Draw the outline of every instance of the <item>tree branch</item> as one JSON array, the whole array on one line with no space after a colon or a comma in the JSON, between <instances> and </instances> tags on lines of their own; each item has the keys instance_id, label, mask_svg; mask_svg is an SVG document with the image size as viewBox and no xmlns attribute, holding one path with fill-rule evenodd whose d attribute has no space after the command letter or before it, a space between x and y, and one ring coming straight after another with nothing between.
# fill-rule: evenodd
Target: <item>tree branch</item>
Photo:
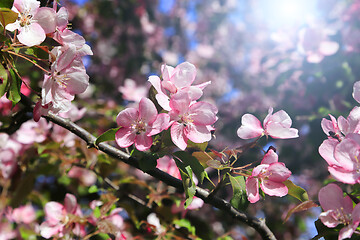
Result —
<instances>
[{"instance_id":1,"label":"tree branch","mask_svg":"<svg viewBox=\"0 0 360 240\"><path fill-rule=\"evenodd\" d=\"M112 157L141 170L139 166L139 161L128 154L104 142L101 143L97 146L95 146L96 137L91 134L76 124L67 119L49 113L45 118L54 123L61 126L70 131L85 141L89 147L96 147L96 148ZM216 196L210 195L208 191L200 187L196 187L196 196L202 199L206 203L211 205L227 213L236 219L252 227L261 235L263 239L276 240L274 235L265 223L265 220L261 220L251 216L236 209L228 202ZM148 174L161 181L182 191L184 191L182 181L156 168L146 172Z\"/></svg>"}]
</instances>

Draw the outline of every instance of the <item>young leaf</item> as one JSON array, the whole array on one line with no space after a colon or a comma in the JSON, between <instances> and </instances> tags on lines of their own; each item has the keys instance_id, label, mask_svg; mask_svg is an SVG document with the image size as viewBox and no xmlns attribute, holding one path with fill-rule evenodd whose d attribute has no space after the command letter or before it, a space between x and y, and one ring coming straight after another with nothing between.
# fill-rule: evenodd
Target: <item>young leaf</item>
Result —
<instances>
[{"instance_id":1,"label":"young leaf","mask_svg":"<svg viewBox=\"0 0 360 240\"><path fill-rule=\"evenodd\" d=\"M10 83L10 88L8 92L7 93L7 97L11 102L12 100L12 105L15 106L21 99L20 90L22 82L22 81L15 72L14 68L9 70L11 78Z\"/></svg>"},{"instance_id":2,"label":"young leaf","mask_svg":"<svg viewBox=\"0 0 360 240\"><path fill-rule=\"evenodd\" d=\"M287 180L283 183L287 186L288 190L288 194L296 198L302 202L308 201L309 199L307 192L302 188L296 185L292 182L289 180Z\"/></svg>"},{"instance_id":3,"label":"young leaf","mask_svg":"<svg viewBox=\"0 0 360 240\"><path fill-rule=\"evenodd\" d=\"M0 97L2 97L5 93L7 90L9 86L8 85L8 73L5 68L4 68L2 64L0 64Z\"/></svg>"},{"instance_id":4,"label":"young leaf","mask_svg":"<svg viewBox=\"0 0 360 240\"><path fill-rule=\"evenodd\" d=\"M192 175L193 174L191 169L189 165L185 167L186 173L181 169L180 170L179 168L182 179L184 189L186 197L186 200L184 204L184 208L186 209L191 203L196 192L196 186L193 180Z\"/></svg>"},{"instance_id":5,"label":"young leaf","mask_svg":"<svg viewBox=\"0 0 360 240\"><path fill-rule=\"evenodd\" d=\"M204 177L208 178L207 172L205 171L204 167L200 164L198 160L190 154L186 152L182 151L179 151L172 154L177 158L180 159L185 166L190 166L192 170L200 182L201 184L203 181Z\"/></svg>"},{"instance_id":6,"label":"young leaf","mask_svg":"<svg viewBox=\"0 0 360 240\"><path fill-rule=\"evenodd\" d=\"M8 7L2 6L4 1L6 2L7 0L1 0L0 3L0 22L4 27L8 24L13 23L17 20L18 16L18 13L15 12L10 9L12 5L12 3L10 7Z\"/></svg>"},{"instance_id":7,"label":"young leaf","mask_svg":"<svg viewBox=\"0 0 360 240\"><path fill-rule=\"evenodd\" d=\"M245 180L244 176L240 176L234 177L229 174L228 174L233 191L233 196L230 202L234 207L240 210L245 210L247 207L249 203L249 202L247 199L247 197L245 189L246 189Z\"/></svg>"},{"instance_id":8,"label":"young leaf","mask_svg":"<svg viewBox=\"0 0 360 240\"><path fill-rule=\"evenodd\" d=\"M318 207L318 205L314 202L310 200L301 203L288 211L287 215L284 221L284 223L288 220L293 213L304 211L314 207Z\"/></svg>"},{"instance_id":9,"label":"young leaf","mask_svg":"<svg viewBox=\"0 0 360 240\"><path fill-rule=\"evenodd\" d=\"M98 146L98 144L102 142L115 140L115 133L120 129L118 128L113 128L111 129L110 129L105 132L98 137L95 142L95 145Z\"/></svg>"},{"instance_id":10,"label":"young leaf","mask_svg":"<svg viewBox=\"0 0 360 240\"><path fill-rule=\"evenodd\" d=\"M188 140L188 148L193 148L198 149L202 151L205 151L207 147L208 143L209 142L199 143L195 143L190 140Z\"/></svg>"},{"instance_id":11,"label":"young leaf","mask_svg":"<svg viewBox=\"0 0 360 240\"><path fill-rule=\"evenodd\" d=\"M198 160L200 163L204 168L209 167L207 163L209 161L216 158L217 156L212 152L206 152L200 151L198 152L193 152L192 155L193 156L198 159Z\"/></svg>"}]
</instances>

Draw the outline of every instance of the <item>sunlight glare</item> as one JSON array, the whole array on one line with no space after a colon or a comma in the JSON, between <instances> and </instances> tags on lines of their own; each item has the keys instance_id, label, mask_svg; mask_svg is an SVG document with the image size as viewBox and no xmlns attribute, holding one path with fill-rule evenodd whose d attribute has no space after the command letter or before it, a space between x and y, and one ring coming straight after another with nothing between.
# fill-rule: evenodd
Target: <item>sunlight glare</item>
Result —
<instances>
[{"instance_id":1,"label":"sunlight glare","mask_svg":"<svg viewBox=\"0 0 360 240\"><path fill-rule=\"evenodd\" d=\"M262 7L261 14L264 21L268 23L271 28L275 28L288 27L294 25L300 25L306 23L310 19L314 17L315 13L315 1L311 0L274 0L270 1L264 0L260 0Z\"/></svg>"}]
</instances>

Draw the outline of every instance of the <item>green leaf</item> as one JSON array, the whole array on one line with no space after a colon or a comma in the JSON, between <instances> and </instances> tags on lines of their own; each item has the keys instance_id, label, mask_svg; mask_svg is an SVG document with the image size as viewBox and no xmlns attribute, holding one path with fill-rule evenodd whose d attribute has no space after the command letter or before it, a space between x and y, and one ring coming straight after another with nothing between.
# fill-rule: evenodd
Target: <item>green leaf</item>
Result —
<instances>
[{"instance_id":1,"label":"green leaf","mask_svg":"<svg viewBox=\"0 0 360 240\"><path fill-rule=\"evenodd\" d=\"M89 193L97 193L98 191L98 189L96 185L92 185L88 190Z\"/></svg>"},{"instance_id":2,"label":"green leaf","mask_svg":"<svg viewBox=\"0 0 360 240\"><path fill-rule=\"evenodd\" d=\"M186 209L191 203L196 192L196 186L193 180L192 175L193 174L191 169L190 166L186 166L184 171L183 171L181 166L180 168L178 164L182 165L181 164L181 162L179 160L175 159L175 161L178 166L182 180L185 193L186 197L186 200L184 204L184 208Z\"/></svg>"},{"instance_id":3,"label":"green leaf","mask_svg":"<svg viewBox=\"0 0 360 240\"><path fill-rule=\"evenodd\" d=\"M139 162L139 166L141 170L145 172L155 169L157 165L157 160L159 157L160 156L156 153L150 153L138 151L137 149L133 149L130 155L133 157L137 158Z\"/></svg>"},{"instance_id":4,"label":"green leaf","mask_svg":"<svg viewBox=\"0 0 360 240\"><path fill-rule=\"evenodd\" d=\"M296 198L302 202L310 200L309 199L307 192L302 188L296 185L292 182L290 180L286 180L286 181L282 183L284 183L288 189L288 194Z\"/></svg>"},{"instance_id":5,"label":"green leaf","mask_svg":"<svg viewBox=\"0 0 360 240\"><path fill-rule=\"evenodd\" d=\"M0 64L0 97L2 97L4 95L8 88L9 87L8 82L8 73L5 68L4 68L2 64Z\"/></svg>"},{"instance_id":6,"label":"green leaf","mask_svg":"<svg viewBox=\"0 0 360 240\"><path fill-rule=\"evenodd\" d=\"M208 145L208 142L200 143L195 143L190 140L189 139L187 143L188 147L189 148L193 148L203 151L205 151Z\"/></svg>"},{"instance_id":7,"label":"green leaf","mask_svg":"<svg viewBox=\"0 0 360 240\"><path fill-rule=\"evenodd\" d=\"M8 92L7 91L7 96L8 100L12 101L12 105L15 106L21 99L20 90L22 82L23 81L19 78L14 69L11 69L9 70L11 78L10 83L10 88Z\"/></svg>"},{"instance_id":8,"label":"green leaf","mask_svg":"<svg viewBox=\"0 0 360 240\"><path fill-rule=\"evenodd\" d=\"M186 228L192 235L193 235L197 234L195 233L196 231L195 227L191 225L191 222L187 219L181 219L173 221L173 224L177 225L177 226Z\"/></svg>"},{"instance_id":9,"label":"green leaf","mask_svg":"<svg viewBox=\"0 0 360 240\"><path fill-rule=\"evenodd\" d=\"M99 218L101 216L101 212L99 207L96 207L93 212L93 214L95 218Z\"/></svg>"},{"instance_id":10,"label":"green leaf","mask_svg":"<svg viewBox=\"0 0 360 240\"><path fill-rule=\"evenodd\" d=\"M234 207L240 210L246 210L246 209L248 206L249 202L247 198L245 181L245 177L244 176L240 176L234 177L229 174L228 174L233 191L233 196L230 202L232 205Z\"/></svg>"},{"instance_id":11,"label":"green leaf","mask_svg":"<svg viewBox=\"0 0 360 240\"><path fill-rule=\"evenodd\" d=\"M1 0L0 3L0 8L12 8L14 0Z\"/></svg>"},{"instance_id":12,"label":"green leaf","mask_svg":"<svg viewBox=\"0 0 360 240\"><path fill-rule=\"evenodd\" d=\"M207 172L206 172L204 168L200 163L197 158L196 158L189 153L187 152L181 151L179 151L172 154L177 158L180 159L185 166L190 166L195 175L202 184L204 177L208 178Z\"/></svg>"},{"instance_id":13,"label":"green leaf","mask_svg":"<svg viewBox=\"0 0 360 240\"><path fill-rule=\"evenodd\" d=\"M113 128L108 130L102 134L96 139L95 144L97 147L98 145L98 144L102 142L115 140L115 133L119 130L120 126L119 128Z\"/></svg>"},{"instance_id":14,"label":"green leaf","mask_svg":"<svg viewBox=\"0 0 360 240\"><path fill-rule=\"evenodd\" d=\"M15 12L10 9L12 5L12 3L10 7L2 6L4 1L6 2L7 0L1 0L0 3L0 22L4 27L8 24L13 23L17 20L18 16L18 13Z\"/></svg>"}]
</instances>

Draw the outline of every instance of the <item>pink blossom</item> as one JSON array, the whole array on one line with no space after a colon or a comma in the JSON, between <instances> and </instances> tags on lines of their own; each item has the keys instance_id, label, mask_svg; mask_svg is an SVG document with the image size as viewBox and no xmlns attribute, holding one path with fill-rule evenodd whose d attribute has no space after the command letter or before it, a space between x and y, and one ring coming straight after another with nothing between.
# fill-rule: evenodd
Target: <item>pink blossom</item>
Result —
<instances>
[{"instance_id":1,"label":"pink blossom","mask_svg":"<svg viewBox=\"0 0 360 240\"><path fill-rule=\"evenodd\" d=\"M35 0L15 0L12 9L13 11L18 13L18 19L13 23L6 25L6 29L10 31L14 31L17 29L19 33L17 37L21 43L28 46L32 46L41 44L46 38L46 33L50 33L55 31L55 13L53 9L44 7L39 9L40 2Z\"/></svg>"},{"instance_id":2,"label":"pink blossom","mask_svg":"<svg viewBox=\"0 0 360 240\"><path fill-rule=\"evenodd\" d=\"M360 183L360 173L357 171L360 167L360 163L358 159L360 159L360 134L350 133L339 143L338 140L331 138L326 140L320 145L319 150L320 155L326 160L329 165L328 169L331 175L337 180L344 183L351 184Z\"/></svg>"},{"instance_id":3,"label":"pink blossom","mask_svg":"<svg viewBox=\"0 0 360 240\"><path fill-rule=\"evenodd\" d=\"M210 81L199 85L191 86L195 79L196 75L196 69L194 65L188 62L180 63L176 68L163 64L161 69L163 78L162 82L158 76L150 76L148 80L153 86L157 91L156 98L160 106L165 110L170 111L171 109L169 103L171 96L181 90L186 92L189 94L191 101L195 101L201 97L203 93L202 91L205 87L211 83Z\"/></svg>"},{"instance_id":4,"label":"pink blossom","mask_svg":"<svg viewBox=\"0 0 360 240\"><path fill-rule=\"evenodd\" d=\"M151 100L147 98L142 98L139 104L138 109L134 108L128 108L120 112L116 119L118 125L122 127L116 132L115 139L117 143L120 147L125 148L130 146L135 143L135 147L140 151L145 151L149 149L152 145L153 141L151 136L155 135L168 128L169 122L169 115L164 113L158 114L155 106Z\"/></svg>"},{"instance_id":5,"label":"pink blossom","mask_svg":"<svg viewBox=\"0 0 360 240\"><path fill-rule=\"evenodd\" d=\"M22 124L20 128L16 133L15 137L17 141L23 144L32 144L35 142L40 143L46 140L48 132L52 125L51 123L48 123L46 119L43 118L36 122L34 120L30 120Z\"/></svg>"},{"instance_id":6,"label":"pink blossom","mask_svg":"<svg viewBox=\"0 0 360 240\"><path fill-rule=\"evenodd\" d=\"M355 83L353 87L353 94L352 94L354 99L359 103L360 103L360 81L359 81L355 82Z\"/></svg>"},{"instance_id":7,"label":"pink blossom","mask_svg":"<svg viewBox=\"0 0 360 240\"><path fill-rule=\"evenodd\" d=\"M48 239L53 236L62 237L72 230L75 235L81 236L85 236L85 231L84 226L80 225L76 220L76 217L82 217L82 213L76 199L74 195L67 193L64 200L64 205L53 201L46 203L45 208L45 213L46 221L40 225L40 235L45 238Z\"/></svg>"},{"instance_id":8,"label":"pink blossom","mask_svg":"<svg viewBox=\"0 0 360 240\"><path fill-rule=\"evenodd\" d=\"M0 164L1 174L3 178L8 179L13 175L17 168L17 157L23 152L24 148L24 146L5 133L0 133Z\"/></svg>"},{"instance_id":9,"label":"pink blossom","mask_svg":"<svg viewBox=\"0 0 360 240\"><path fill-rule=\"evenodd\" d=\"M351 198L348 196L343 197L343 192L340 187L332 183L320 189L318 198L321 206L323 209L325 211L321 213L319 217L323 224L330 228L334 228L339 224L344 224L345 226L340 230L338 238L340 240L350 238L358 226L360 221L360 204L357 204L354 209Z\"/></svg>"},{"instance_id":10,"label":"pink blossom","mask_svg":"<svg viewBox=\"0 0 360 240\"><path fill-rule=\"evenodd\" d=\"M322 61L325 56L329 56L335 54L339 48L339 44L336 42L328 40L328 33L322 28L317 28L313 27L311 28L307 28L300 31L300 36L299 47L300 51L307 55L307 61L311 63L318 63Z\"/></svg>"},{"instance_id":11,"label":"pink blossom","mask_svg":"<svg viewBox=\"0 0 360 240\"><path fill-rule=\"evenodd\" d=\"M271 148L265 155L260 165L254 168L251 176L247 178L246 183L246 190L248 199L251 203L255 203L260 199L259 192L259 183L260 181L260 186L263 192L271 196L276 196L281 197L287 195L288 189L283 182L287 180L291 176L291 171L286 168L284 163L278 162L278 156Z\"/></svg>"},{"instance_id":12,"label":"pink blossom","mask_svg":"<svg viewBox=\"0 0 360 240\"><path fill-rule=\"evenodd\" d=\"M269 135L274 138L285 139L298 137L298 130L294 128L290 128L292 124L292 121L288 114L285 111L281 110L273 114L272 114L274 108L270 108L266 117L263 122L263 128L260 122L255 116L251 114L247 114L243 115L242 120L242 124L238 130L237 129L237 134L240 138L245 139L249 139L257 137L264 135L268 136Z\"/></svg>"},{"instance_id":13,"label":"pink blossom","mask_svg":"<svg viewBox=\"0 0 360 240\"><path fill-rule=\"evenodd\" d=\"M170 101L171 110L169 113L171 121L171 137L174 144L182 150L186 149L188 138L195 143L201 143L206 142L211 140L211 130L215 130L211 125L215 123L217 119L216 115L218 111L216 107L209 103L203 102L199 102L193 103L188 93L183 91L179 91L179 92L173 95Z\"/></svg>"},{"instance_id":14,"label":"pink blossom","mask_svg":"<svg viewBox=\"0 0 360 240\"><path fill-rule=\"evenodd\" d=\"M13 209L11 216L14 221L19 224L20 223L29 224L35 221L36 219L36 214L35 209L32 207L33 206L28 204L28 205L18 207L18 208Z\"/></svg>"},{"instance_id":15,"label":"pink blossom","mask_svg":"<svg viewBox=\"0 0 360 240\"><path fill-rule=\"evenodd\" d=\"M76 178L85 186L89 186L93 185L96 181L97 180L97 176L94 172L87 169L75 166L73 166L68 173L68 176L71 178Z\"/></svg>"},{"instance_id":16,"label":"pink blossom","mask_svg":"<svg viewBox=\"0 0 360 240\"><path fill-rule=\"evenodd\" d=\"M56 59L51 66L51 75L45 75L42 90L42 106L52 103L52 107L61 111L68 111L70 106L68 102L73 100L75 95L84 92L88 86L89 77L81 60L82 53L77 52L76 45L69 45L67 46L54 48L51 52Z\"/></svg>"},{"instance_id":17,"label":"pink blossom","mask_svg":"<svg viewBox=\"0 0 360 240\"><path fill-rule=\"evenodd\" d=\"M15 239L17 236L17 232L11 228L13 227L12 226L10 222L0 222L0 239L2 240L6 240Z\"/></svg>"},{"instance_id":18,"label":"pink blossom","mask_svg":"<svg viewBox=\"0 0 360 240\"><path fill-rule=\"evenodd\" d=\"M329 114L331 120L330 120L323 118L321 124L323 130L328 136L335 137L336 139L340 140L345 136L350 133L359 133L360 131L360 107L354 107L346 119L342 116L339 116L337 120L333 116Z\"/></svg>"},{"instance_id":19,"label":"pink blossom","mask_svg":"<svg viewBox=\"0 0 360 240\"><path fill-rule=\"evenodd\" d=\"M124 86L120 86L118 89L122 94L123 99L130 101L138 102L142 99L140 98L146 97L148 91L147 87L143 86L137 86L134 80L130 79L125 79Z\"/></svg>"}]
</instances>

